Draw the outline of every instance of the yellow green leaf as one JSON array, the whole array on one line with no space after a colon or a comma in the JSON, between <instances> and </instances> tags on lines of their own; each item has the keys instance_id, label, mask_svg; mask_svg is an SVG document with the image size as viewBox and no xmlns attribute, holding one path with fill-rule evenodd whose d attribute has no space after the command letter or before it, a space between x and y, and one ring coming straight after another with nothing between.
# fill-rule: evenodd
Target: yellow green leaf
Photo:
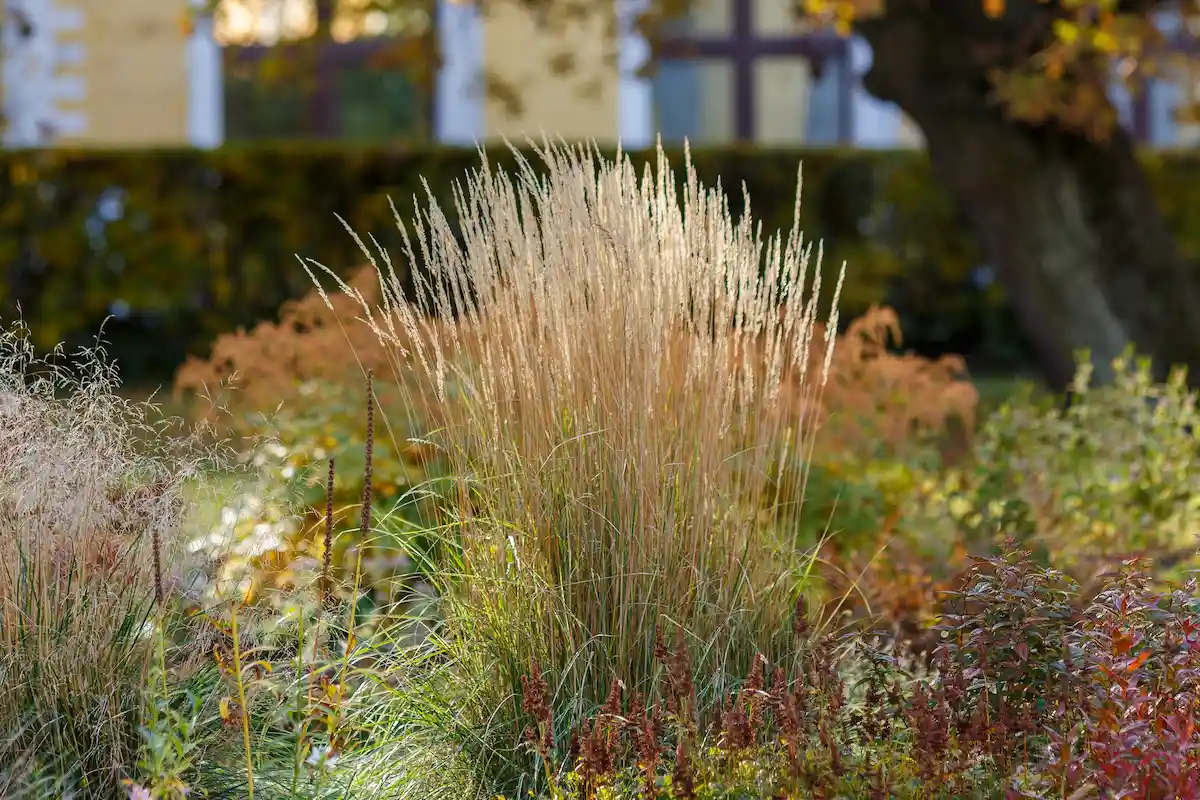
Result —
<instances>
[{"instance_id":1,"label":"yellow green leaf","mask_svg":"<svg viewBox=\"0 0 1200 800\"><path fill-rule=\"evenodd\" d=\"M1104 30L1098 30L1094 32L1092 39L1093 46L1098 50L1105 53L1116 53L1119 47L1119 44L1115 36L1108 31Z\"/></svg>"},{"instance_id":2,"label":"yellow green leaf","mask_svg":"<svg viewBox=\"0 0 1200 800\"><path fill-rule=\"evenodd\" d=\"M1064 44L1068 46L1072 45L1077 41L1079 33L1078 27L1073 23L1067 20L1059 19L1054 21L1053 26L1053 31L1056 37Z\"/></svg>"}]
</instances>

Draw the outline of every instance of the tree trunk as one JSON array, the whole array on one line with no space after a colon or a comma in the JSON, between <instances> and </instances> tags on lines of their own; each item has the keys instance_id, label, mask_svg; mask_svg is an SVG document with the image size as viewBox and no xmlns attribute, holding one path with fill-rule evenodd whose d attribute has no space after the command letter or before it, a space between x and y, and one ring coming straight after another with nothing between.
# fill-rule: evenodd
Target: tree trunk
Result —
<instances>
[{"instance_id":1,"label":"tree trunk","mask_svg":"<svg viewBox=\"0 0 1200 800\"><path fill-rule=\"evenodd\" d=\"M1118 128L1102 141L1072 132L1053 119L1035 126L1014 120L991 99L987 69L1010 66L1037 49L1039 37L1028 37L1029 29L1047 20L1026 18L1022 29L983 19L978 3L936 4L938 12L890 0L888 15L863 25L863 33L874 49L874 62L864 84L874 96L897 103L922 129L935 175L965 209L1036 350L1044 376L1053 388L1063 390L1073 377L1075 351L1090 349L1098 381L1110 377L1109 362L1130 344L1152 359L1159 378L1175 363L1189 366L1189 382L1200 385L1200 271L1186 268L1155 202L1129 136Z\"/></svg>"}]
</instances>

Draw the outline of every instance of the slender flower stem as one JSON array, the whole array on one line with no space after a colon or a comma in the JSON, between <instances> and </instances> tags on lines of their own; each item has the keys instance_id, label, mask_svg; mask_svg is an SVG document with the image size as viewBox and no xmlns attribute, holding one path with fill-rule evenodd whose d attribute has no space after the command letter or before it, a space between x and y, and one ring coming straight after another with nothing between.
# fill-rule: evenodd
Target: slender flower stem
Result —
<instances>
[{"instance_id":1,"label":"slender flower stem","mask_svg":"<svg viewBox=\"0 0 1200 800\"><path fill-rule=\"evenodd\" d=\"M250 741L249 719L244 682L242 671L241 655L238 627L238 618L239 606L235 604L231 613L232 624L231 628L234 666L237 688L247 772L248 788L248 800L253 800L254 794L254 777L252 751Z\"/></svg>"}]
</instances>

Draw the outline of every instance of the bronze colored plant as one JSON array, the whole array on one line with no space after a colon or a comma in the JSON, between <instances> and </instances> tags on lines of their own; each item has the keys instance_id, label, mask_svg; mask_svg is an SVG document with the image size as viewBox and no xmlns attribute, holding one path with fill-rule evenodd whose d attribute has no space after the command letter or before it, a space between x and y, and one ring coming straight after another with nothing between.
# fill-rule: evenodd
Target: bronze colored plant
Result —
<instances>
[{"instance_id":1,"label":"bronze colored plant","mask_svg":"<svg viewBox=\"0 0 1200 800\"><path fill-rule=\"evenodd\" d=\"M333 544L334 510L333 504L334 500L335 458L330 457L328 463L328 470L323 543L323 559L321 577L321 609L327 608L331 600L330 570L331 566Z\"/></svg>"}]
</instances>

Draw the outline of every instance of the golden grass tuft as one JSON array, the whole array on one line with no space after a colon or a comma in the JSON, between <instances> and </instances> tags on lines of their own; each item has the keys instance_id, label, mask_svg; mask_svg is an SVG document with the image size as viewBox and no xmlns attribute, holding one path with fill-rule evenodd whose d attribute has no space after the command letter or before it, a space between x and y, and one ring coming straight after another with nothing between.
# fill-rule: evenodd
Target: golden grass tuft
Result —
<instances>
[{"instance_id":1,"label":"golden grass tuft","mask_svg":"<svg viewBox=\"0 0 1200 800\"><path fill-rule=\"evenodd\" d=\"M960 446L968 449L975 426L979 396L973 385L965 380L967 370L962 357L947 355L935 360L890 349L903 343L896 311L887 307L874 307L850 323L838 337L821 401L822 449L873 456L881 445L893 452L902 453L923 435L943 433L951 421L959 421L965 440ZM359 311L356 298L339 293L328 296L329 306L317 291L283 306L278 321L262 321L249 331L241 330L218 337L209 359L191 357L176 373L174 388L176 399L207 393L213 387L236 384L238 391L229 394L218 407L261 410L296 397L297 388L306 380L319 379L355 384L369 368L380 374L390 365L384 345L369 327L352 323ZM346 284L372 306L380 301L378 272L369 265L355 272ZM789 385L784 389L800 403L812 401ZM815 338L824 339L825 327L816 322ZM824 357L824 352L810 354L810 358ZM437 319L426 323L442 326Z\"/></svg>"}]
</instances>

